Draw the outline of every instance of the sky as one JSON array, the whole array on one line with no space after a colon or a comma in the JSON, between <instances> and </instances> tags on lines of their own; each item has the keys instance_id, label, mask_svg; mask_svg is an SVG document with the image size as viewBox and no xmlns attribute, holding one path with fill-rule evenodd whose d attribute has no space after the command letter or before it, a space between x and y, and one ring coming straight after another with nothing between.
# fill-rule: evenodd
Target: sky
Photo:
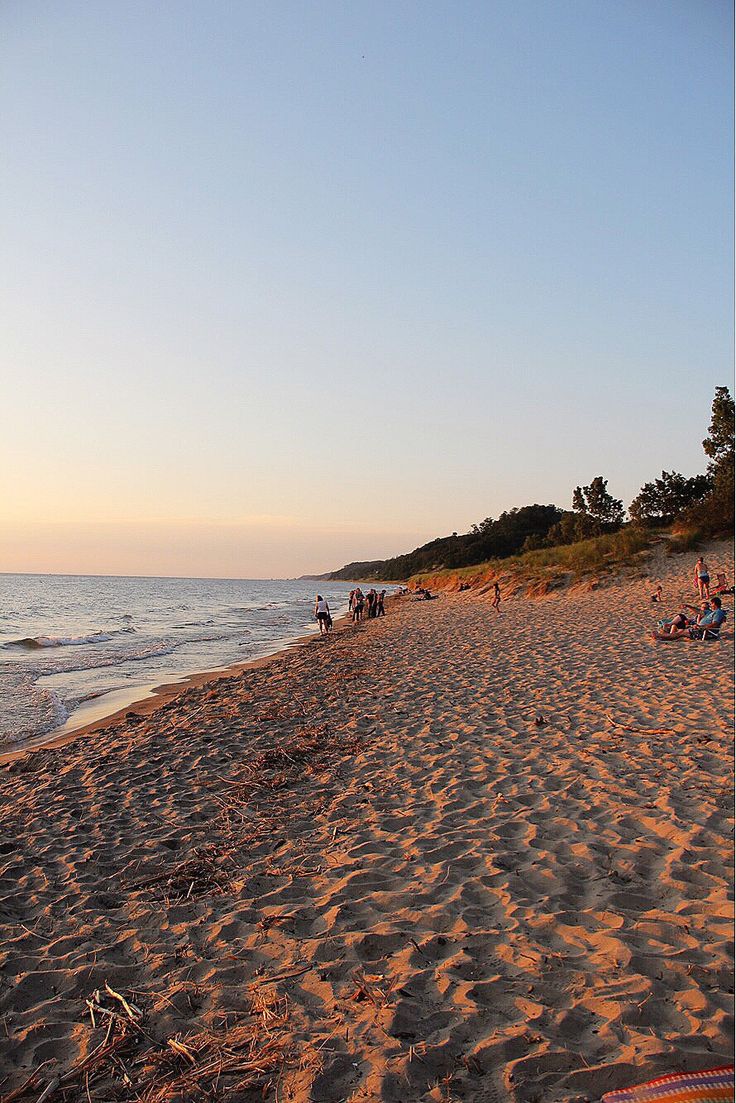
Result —
<instances>
[{"instance_id":1,"label":"sky","mask_svg":"<svg viewBox=\"0 0 736 1103\"><path fill-rule=\"evenodd\" d=\"M733 34L731 4L717 0L541 0L308 2L197 0L4 0L0 13L0 570L245 577L291 576L398 553L516 506L537 502L569 507L573 488L602 473L625 504L663 469L699 474L714 388L732 382L733 226Z\"/></svg>"}]
</instances>

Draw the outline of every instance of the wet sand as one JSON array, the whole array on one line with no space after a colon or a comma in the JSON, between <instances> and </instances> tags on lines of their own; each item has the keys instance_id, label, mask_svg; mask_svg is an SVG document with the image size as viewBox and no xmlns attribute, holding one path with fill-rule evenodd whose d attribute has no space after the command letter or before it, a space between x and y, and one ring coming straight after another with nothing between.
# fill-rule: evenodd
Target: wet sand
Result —
<instances>
[{"instance_id":1,"label":"wet sand","mask_svg":"<svg viewBox=\"0 0 736 1103\"><path fill-rule=\"evenodd\" d=\"M664 1071L728 1064L732 1051L732 791L733 627L719 643L654 644L645 634L658 614L690 599L689 562L679 557L653 563L652 577L503 603L500 615L473 593L392 602L386 618L305 643L272 661L186 690L156 710L15 761L1 771L0 911L5 933L0 959L0 1091L8 1093L39 1071L15 1099L34 1100L59 1076L55 1099L203 1098L204 1091L225 1093L238 1074L205 1072L205 1052L234 1052L247 1034L256 1071L233 1098L329 1103L345 1100L583 1101ZM82 1061L106 1040L123 1037L110 1061L85 1073ZM128 1028L123 1005L104 994L105 981L146 1016ZM97 989L106 1008L92 1022L86 1002ZM661 609L647 599L657 579L666 587ZM723 545L711 559L732 570Z\"/></svg>"}]
</instances>

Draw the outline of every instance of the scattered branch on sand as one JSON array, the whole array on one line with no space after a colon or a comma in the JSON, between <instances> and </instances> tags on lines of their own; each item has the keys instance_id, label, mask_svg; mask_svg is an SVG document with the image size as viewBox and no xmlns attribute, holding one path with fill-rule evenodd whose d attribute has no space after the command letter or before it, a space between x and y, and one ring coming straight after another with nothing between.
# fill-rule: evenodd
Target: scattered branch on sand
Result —
<instances>
[{"instance_id":1,"label":"scattered branch on sand","mask_svg":"<svg viewBox=\"0 0 736 1103\"><path fill-rule=\"evenodd\" d=\"M1 1097L2 1103L13 1103L24 1096L31 1088L36 1089L39 1082L41 1069L49 1062L45 1061L40 1064L27 1078L23 1083L19 1085L11 1092Z\"/></svg>"},{"instance_id":2,"label":"scattered branch on sand","mask_svg":"<svg viewBox=\"0 0 736 1103\"><path fill-rule=\"evenodd\" d=\"M675 734L673 730L664 728L658 729L646 729L632 726L628 726L620 723L613 718L609 712L605 714L611 725L617 728L628 731L642 734L655 735L670 735Z\"/></svg>"},{"instance_id":3,"label":"scattered branch on sand","mask_svg":"<svg viewBox=\"0 0 736 1103\"><path fill-rule=\"evenodd\" d=\"M414 938L408 939L418 952L426 961L430 962L431 960L427 955L422 949Z\"/></svg>"},{"instance_id":4,"label":"scattered branch on sand","mask_svg":"<svg viewBox=\"0 0 736 1103\"><path fill-rule=\"evenodd\" d=\"M315 967L311 964L303 968L294 971L277 974L271 977L266 977L255 980L252 984L253 987L259 987L279 982L283 980L290 979L301 976L312 970Z\"/></svg>"},{"instance_id":5,"label":"scattered branch on sand","mask_svg":"<svg viewBox=\"0 0 736 1103\"><path fill-rule=\"evenodd\" d=\"M131 1089L138 1103L167 1103L174 1098L236 1100L252 1090L265 1098L276 1077L283 1069L288 1055L285 1030L288 1019L288 1005L284 997L255 995L245 1019L220 1032L204 1031L156 1040L142 1026L144 1012L129 998L105 985L104 994L99 988L84 1004L95 1011L96 1029L104 1029L104 1037L88 1055L65 1072L57 1072L38 1095L38 1069L2 1103L47 1103L53 1097L68 1103L83 1097L114 1102L131 1099ZM112 1000L122 1011L106 1005Z\"/></svg>"},{"instance_id":6,"label":"scattered branch on sand","mask_svg":"<svg viewBox=\"0 0 736 1103\"><path fill-rule=\"evenodd\" d=\"M229 888L233 869L232 849L212 844L195 849L192 856L173 868L157 874L136 883L134 890L163 886L165 897L168 903L179 903L190 899L194 893L196 896L221 894Z\"/></svg>"},{"instance_id":7,"label":"scattered branch on sand","mask_svg":"<svg viewBox=\"0 0 736 1103\"><path fill-rule=\"evenodd\" d=\"M369 982L362 968L358 966L353 973L353 979L355 983L355 988L349 998L356 1002L360 1002L364 1000L368 1000L378 1009L385 1007L388 1002L388 997L385 991L373 982Z\"/></svg>"}]
</instances>

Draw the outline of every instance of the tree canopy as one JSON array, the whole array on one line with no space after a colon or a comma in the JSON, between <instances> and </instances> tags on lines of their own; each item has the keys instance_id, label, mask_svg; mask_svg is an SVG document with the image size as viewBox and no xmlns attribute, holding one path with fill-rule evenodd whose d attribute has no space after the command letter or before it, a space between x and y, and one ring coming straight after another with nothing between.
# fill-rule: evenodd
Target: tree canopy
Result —
<instances>
[{"instance_id":1,"label":"tree canopy","mask_svg":"<svg viewBox=\"0 0 736 1103\"><path fill-rule=\"evenodd\" d=\"M688 507L704 498L712 488L712 479L707 475L700 475L688 478L674 471L668 472L663 470L661 477L643 485L639 493L628 508L631 520L640 525L669 525Z\"/></svg>"},{"instance_id":2,"label":"tree canopy","mask_svg":"<svg viewBox=\"0 0 736 1103\"><path fill-rule=\"evenodd\" d=\"M574 510L579 513L585 514L597 521L601 526L609 529L620 526L623 522L625 514L622 501L614 498L607 490L608 481L599 475L594 478L589 486L581 487L576 487L573 493L572 505Z\"/></svg>"}]
</instances>

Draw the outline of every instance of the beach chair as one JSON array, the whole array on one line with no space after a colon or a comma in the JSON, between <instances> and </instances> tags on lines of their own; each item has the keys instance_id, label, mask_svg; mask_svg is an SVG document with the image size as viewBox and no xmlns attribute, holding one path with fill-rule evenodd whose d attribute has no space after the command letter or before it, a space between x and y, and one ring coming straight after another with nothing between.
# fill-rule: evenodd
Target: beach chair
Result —
<instances>
[{"instance_id":1,"label":"beach chair","mask_svg":"<svg viewBox=\"0 0 736 1103\"><path fill-rule=\"evenodd\" d=\"M725 625L725 618L728 614L724 614L724 621L719 625L707 625L703 627L694 626L690 631L691 638L703 640L716 640L720 639L720 634L722 629Z\"/></svg>"},{"instance_id":2,"label":"beach chair","mask_svg":"<svg viewBox=\"0 0 736 1103\"><path fill-rule=\"evenodd\" d=\"M712 641L720 639L720 634L721 630L718 628L706 626L702 628L698 627L691 628L690 632L691 638L704 641L708 640Z\"/></svg>"}]
</instances>

